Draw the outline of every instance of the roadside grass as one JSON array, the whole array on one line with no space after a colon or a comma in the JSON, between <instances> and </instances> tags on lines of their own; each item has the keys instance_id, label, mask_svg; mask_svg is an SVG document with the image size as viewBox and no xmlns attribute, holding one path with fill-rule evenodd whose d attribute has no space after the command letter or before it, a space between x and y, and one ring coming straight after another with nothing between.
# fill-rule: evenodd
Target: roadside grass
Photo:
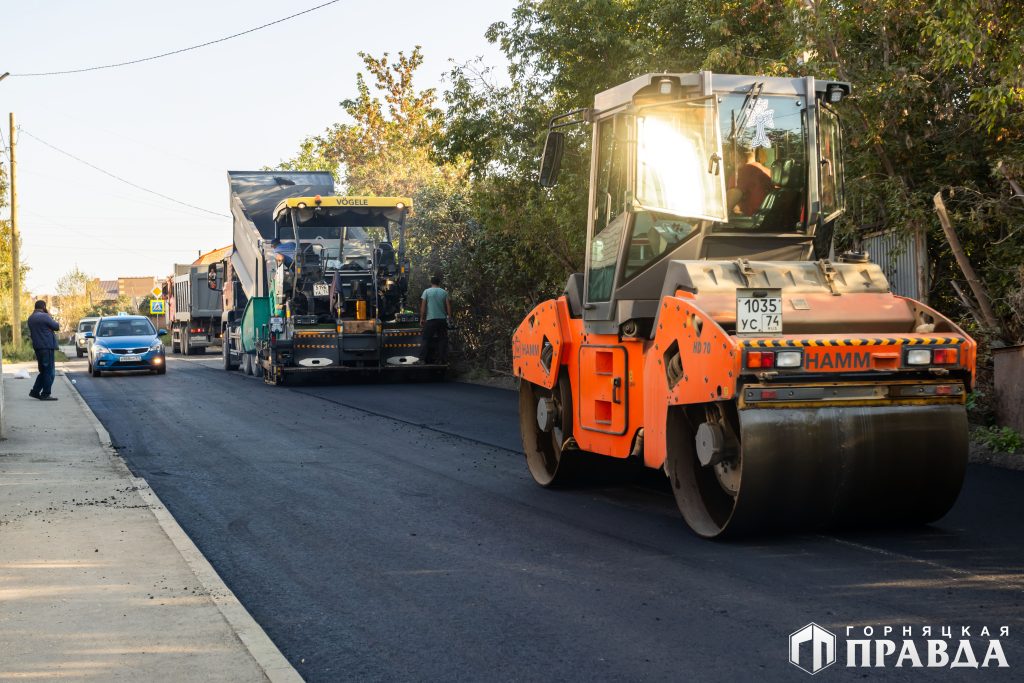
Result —
<instances>
[{"instance_id":1,"label":"roadside grass","mask_svg":"<svg viewBox=\"0 0 1024 683\"><path fill-rule=\"evenodd\" d=\"M989 426L987 427L978 427L973 430L972 439L988 448L991 452L1011 455L1019 453L1024 449L1024 437L1010 427Z\"/></svg>"},{"instance_id":2,"label":"roadside grass","mask_svg":"<svg viewBox=\"0 0 1024 683\"><path fill-rule=\"evenodd\" d=\"M18 351L13 349L11 344L7 343L3 343L2 353L3 361L9 363L30 362L36 360L35 353L30 339L23 339L21 347ZM56 350L55 355L55 361L67 361L67 356L60 350Z\"/></svg>"}]
</instances>

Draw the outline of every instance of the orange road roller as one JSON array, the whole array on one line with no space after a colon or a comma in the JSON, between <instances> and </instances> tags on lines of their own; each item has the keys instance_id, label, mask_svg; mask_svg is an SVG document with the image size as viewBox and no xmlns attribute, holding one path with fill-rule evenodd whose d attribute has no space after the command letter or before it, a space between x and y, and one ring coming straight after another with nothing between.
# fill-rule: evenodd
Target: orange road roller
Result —
<instances>
[{"instance_id":1,"label":"orange road roller","mask_svg":"<svg viewBox=\"0 0 1024 683\"><path fill-rule=\"evenodd\" d=\"M513 368L520 381L520 422L529 472L542 487L562 485L596 456L636 460L667 473L678 508L692 531L703 537L848 525L926 524L943 516L955 502L964 478L968 448L966 398L975 377L976 343L949 319L920 302L893 293L883 269L861 252L834 253L832 230L844 211L841 129L837 111L850 91L848 82L700 73L645 75L596 95L593 106L551 120L541 162L540 185L551 188L557 179L568 127L588 125L593 129L586 272L571 275L563 295L532 310L513 336Z\"/></svg>"}]
</instances>

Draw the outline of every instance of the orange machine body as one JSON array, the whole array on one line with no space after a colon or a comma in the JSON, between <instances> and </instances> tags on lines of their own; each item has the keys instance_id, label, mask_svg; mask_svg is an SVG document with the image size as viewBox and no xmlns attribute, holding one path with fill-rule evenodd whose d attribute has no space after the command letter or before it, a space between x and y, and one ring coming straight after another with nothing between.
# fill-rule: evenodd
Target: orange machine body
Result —
<instances>
[{"instance_id":1,"label":"orange machine body","mask_svg":"<svg viewBox=\"0 0 1024 683\"><path fill-rule=\"evenodd\" d=\"M828 333L792 333L771 337L740 337L726 330L735 325L735 297L717 293L701 296L681 291L662 299L650 338L589 333L584 319L571 316L566 296L540 304L526 318L513 336L513 369L520 379L551 390L562 373L570 379L573 401L573 435L579 450L619 458L641 456L646 467L659 468L665 464L668 411L673 406L735 401L743 408L793 407L784 401L787 388L812 386L825 392L814 405L827 405L830 388L857 386L879 387L870 398L838 396L833 405L911 405L925 401L932 403L963 403L974 379L977 345L967 334L933 310L915 301L891 294L809 295L807 308L786 311L786 325L793 329L837 329ZM902 379L907 349L952 349L953 361L931 368L930 379ZM794 350L801 354L801 367L764 373L746 366L748 352ZM782 401L759 403L744 401L743 387L760 386L766 378L782 391ZM908 332L922 314L940 322L941 332ZM932 386L944 388L920 397L908 391ZM841 329L861 329L867 326L880 332L842 334Z\"/></svg>"}]
</instances>

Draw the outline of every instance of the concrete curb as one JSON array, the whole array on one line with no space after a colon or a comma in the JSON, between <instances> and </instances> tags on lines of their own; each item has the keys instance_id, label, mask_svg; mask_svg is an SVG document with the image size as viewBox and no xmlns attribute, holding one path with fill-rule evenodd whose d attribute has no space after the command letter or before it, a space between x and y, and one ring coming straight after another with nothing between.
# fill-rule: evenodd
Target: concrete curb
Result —
<instances>
[{"instance_id":1,"label":"concrete curb","mask_svg":"<svg viewBox=\"0 0 1024 683\"><path fill-rule=\"evenodd\" d=\"M227 586L162 503L145 479L134 476L126 464L113 447L110 436L66 374L62 372L60 375L97 433L101 445L109 453L112 459L131 481L168 537L213 601L238 638L271 683L302 683L302 678Z\"/></svg>"}]
</instances>

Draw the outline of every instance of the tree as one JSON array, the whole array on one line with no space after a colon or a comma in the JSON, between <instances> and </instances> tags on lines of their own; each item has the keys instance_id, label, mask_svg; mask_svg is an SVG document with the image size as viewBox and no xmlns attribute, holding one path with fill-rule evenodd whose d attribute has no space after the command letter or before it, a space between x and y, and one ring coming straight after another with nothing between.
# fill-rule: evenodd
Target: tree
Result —
<instances>
[{"instance_id":1,"label":"tree","mask_svg":"<svg viewBox=\"0 0 1024 683\"><path fill-rule=\"evenodd\" d=\"M76 266L58 279L56 290L58 307L56 317L61 326L62 330L69 331L74 329L80 319L91 314L95 306L100 300L102 292L97 281Z\"/></svg>"},{"instance_id":2,"label":"tree","mask_svg":"<svg viewBox=\"0 0 1024 683\"><path fill-rule=\"evenodd\" d=\"M10 219L0 219L0 336L6 344L12 339L13 282L12 273L12 233ZM9 190L7 170L0 164L0 211L8 207ZM23 290L20 309L25 316L32 310L31 296ZM29 269L22 257L20 267L21 282L24 283ZM24 337L25 320L21 320L18 325Z\"/></svg>"},{"instance_id":3,"label":"tree","mask_svg":"<svg viewBox=\"0 0 1024 683\"><path fill-rule=\"evenodd\" d=\"M522 0L508 22L494 23L486 34L510 58L509 85L498 87L478 63L455 68L440 153L468 155L478 187L487 187L474 212L502 224L530 243L534 258L548 250L560 252L544 264L537 284L552 289L581 261L589 148L587 135L570 135L559 187L543 192L532 183L548 117L592 104L595 93L647 72L712 70L718 72L830 78L852 81L854 94L841 105L845 121L848 214L839 239L853 242L868 230L926 230L930 238L931 303L956 318L966 313L948 282L960 275L932 208L932 196L943 188L952 188L947 203L964 245L991 293L1009 342L1024 338L1018 303L1023 300L1024 202L1011 196L1007 180L1024 177L1024 94L1019 74L1024 50L1024 17L1015 4L996 0L885 0L869 3L847 3L836 0Z\"/></svg>"}]
</instances>

